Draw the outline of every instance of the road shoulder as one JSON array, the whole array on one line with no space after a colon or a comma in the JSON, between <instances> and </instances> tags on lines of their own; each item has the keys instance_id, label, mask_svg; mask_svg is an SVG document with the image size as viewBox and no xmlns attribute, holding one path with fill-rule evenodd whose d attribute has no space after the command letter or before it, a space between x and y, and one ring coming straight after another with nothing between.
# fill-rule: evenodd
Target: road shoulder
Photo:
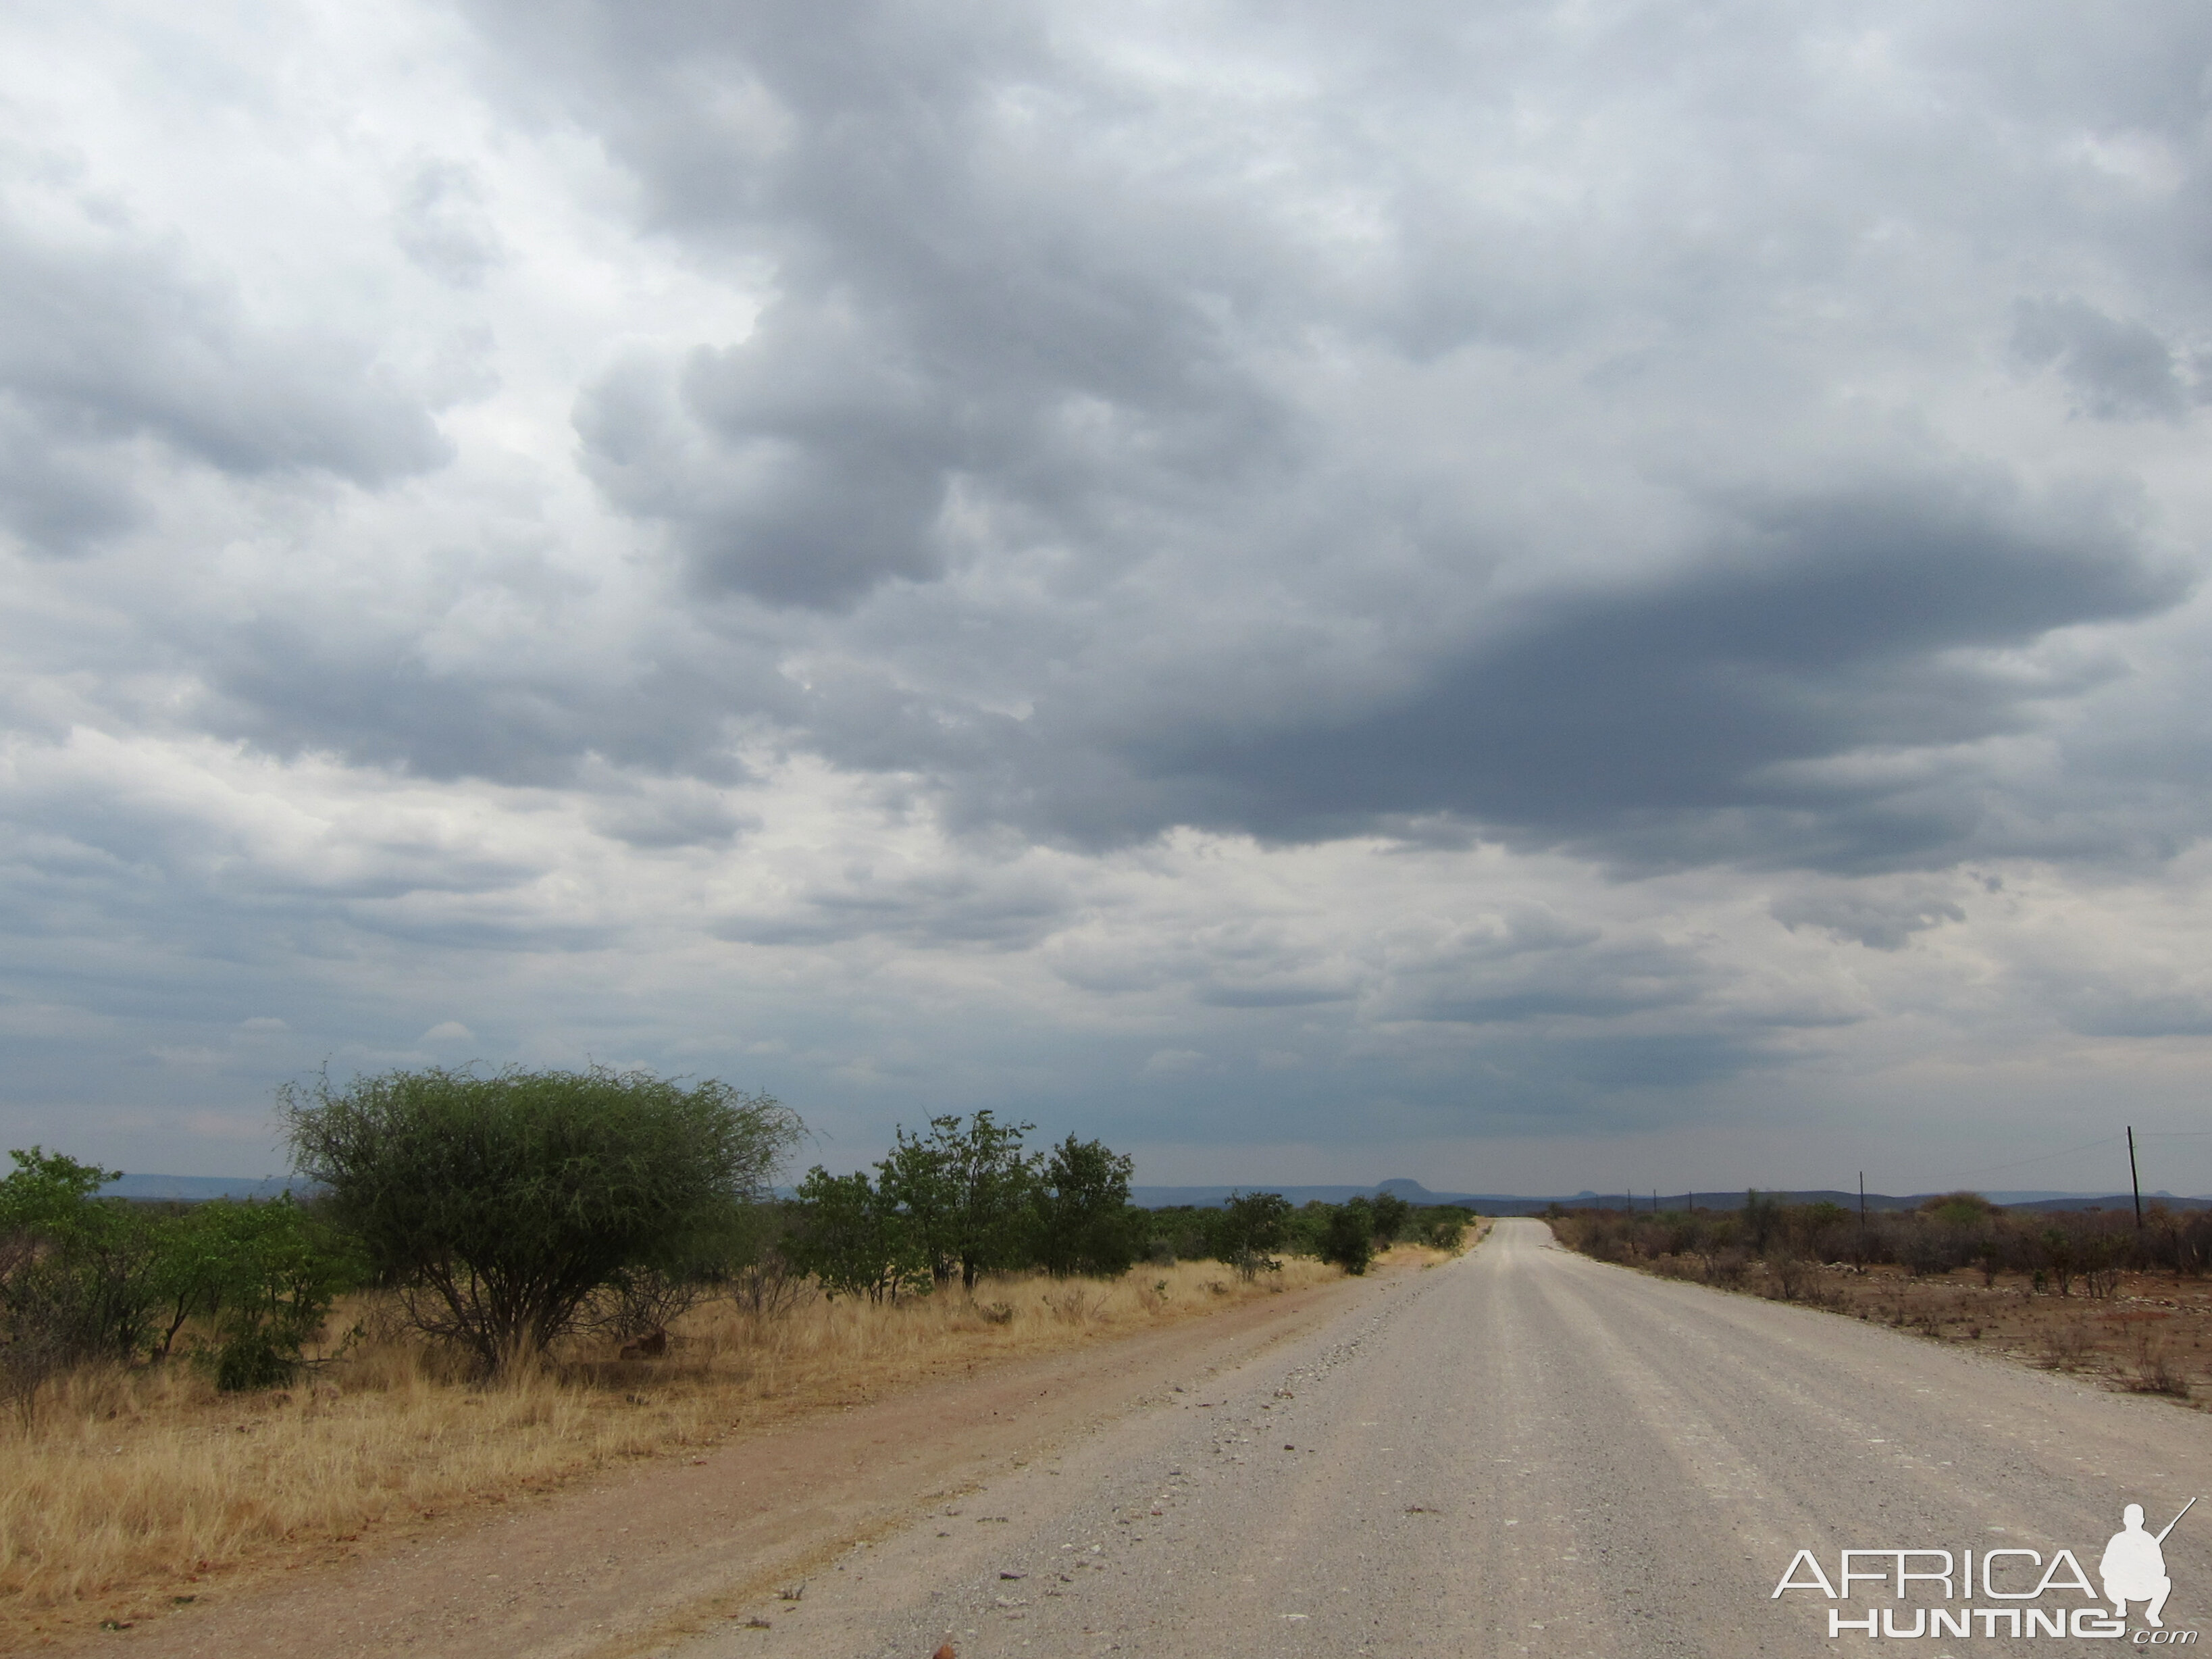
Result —
<instances>
[{"instance_id":1,"label":"road shoulder","mask_svg":"<svg viewBox=\"0 0 2212 1659\"><path fill-rule=\"evenodd\" d=\"M276 1587L209 1597L155 1623L99 1639L137 1655L253 1659L313 1651L322 1659L364 1659L404 1649L416 1656L556 1656L614 1659L702 1629L853 1547L908 1522L920 1509L1024 1464L1057 1445L1340 1316L1360 1300L1387 1296L1419 1270L1409 1268L1266 1297L1198 1321L1036 1358L1012 1361L735 1440L683 1464L661 1463L469 1522L363 1559L300 1567Z\"/></svg>"}]
</instances>

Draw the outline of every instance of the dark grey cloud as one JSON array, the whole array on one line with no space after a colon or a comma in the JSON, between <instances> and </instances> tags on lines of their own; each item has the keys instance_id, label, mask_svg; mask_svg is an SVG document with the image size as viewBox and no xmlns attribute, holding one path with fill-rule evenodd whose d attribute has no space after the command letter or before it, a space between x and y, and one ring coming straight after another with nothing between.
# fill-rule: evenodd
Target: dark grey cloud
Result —
<instances>
[{"instance_id":1,"label":"dark grey cloud","mask_svg":"<svg viewBox=\"0 0 2212 1659\"><path fill-rule=\"evenodd\" d=\"M1356 702L1322 683L1274 707L1252 706L1231 689L1213 705L1148 706L1136 728L1103 726L1081 695L1041 697L1030 718L950 717L885 691L823 691L817 742L857 765L907 764L935 770L958 813L1012 818L1047 834L1101 845L1188 822L1286 841L1382 832L1441 815L1528 845L1565 845L1631 867L1730 859L1849 869L1948 862L1972 850L1981 829L1974 793L1929 788L1924 775L1823 774L1820 764L1857 755L1942 750L2037 727L2047 703L2079 686L2022 672L2002 654L2061 628L2154 614L2186 591L2182 570L2148 551L2126 494L2042 499L1974 476L1889 479L1827 497L1737 503L1735 528L1718 546L1674 569L1503 603L1393 688Z\"/></svg>"},{"instance_id":2,"label":"dark grey cloud","mask_svg":"<svg viewBox=\"0 0 2212 1659\"><path fill-rule=\"evenodd\" d=\"M824 344L823 332L853 333L833 317L793 322L778 306L763 323L763 337L726 352L699 351L671 389L642 364L617 373L589 390L576 414L588 469L611 498L634 514L674 523L698 584L708 589L738 590L778 604L844 605L886 578L931 579L944 568L939 524L961 445L909 368L865 338Z\"/></svg>"},{"instance_id":3,"label":"dark grey cloud","mask_svg":"<svg viewBox=\"0 0 2212 1659\"><path fill-rule=\"evenodd\" d=\"M346 632L325 617L308 622L270 617L225 632L198 716L209 728L284 756L330 751L350 762L448 781L466 778L543 786L577 784L595 759L659 775L677 773L723 785L744 779L747 770L732 752L734 711L774 708L780 688L756 660L701 661L673 631L654 662L618 655L594 678L574 663L434 662L414 635L363 618ZM593 608L586 595L573 602L580 620Z\"/></svg>"},{"instance_id":4,"label":"dark grey cloud","mask_svg":"<svg viewBox=\"0 0 2212 1659\"><path fill-rule=\"evenodd\" d=\"M1413 1023L1478 1028L1516 1024L1558 1031L1584 1022L1681 1008L1697 1003L1717 989L1716 975L1693 954L1648 938L1615 938L1601 928L1573 923L1547 907L1522 902L1481 917L1472 925L1441 925L1395 933L1370 951L1361 1013L1381 1024Z\"/></svg>"},{"instance_id":5,"label":"dark grey cloud","mask_svg":"<svg viewBox=\"0 0 2212 1659\"><path fill-rule=\"evenodd\" d=\"M1844 890L1794 893L1775 899L1769 908L1775 920L1793 932L1801 927L1818 928L1836 939L1858 943L1871 949L1891 951L1903 950L1915 935L1967 919L1967 912L1955 900L1936 894L1900 894Z\"/></svg>"},{"instance_id":6,"label":"dark grey cloud","mask_svg":"<svg viewBox=\"0 0 2212 1659\"><path fill-rule=\"evenodd\" d=\"M1370 829L1379 815L1451 812L1542 842L1565 842L1627 860L1733 853L1846 864L1956 857L1963 828L1883 811L1883 790L1794 781L1779 769L1868 750L1949 746L2021 728L2032 720L2035 692L1968 654L2030 642L2055 627L2150 614L2180 597L2182 581L2145 556L2127 519L2095 502L2070 514L1942 487L1914 490L1890 489L1758 509L1739 547L1676 576L1613 592L1549 598L1427 678L1414 695L1358 718L1139 750L1149 776L1225 825L1291 837ZM1710 838L1713 817L1747 815L1732 850Z\"/></svg>"},{"instance_id":7,"label":"dark grey cloud","mask_svg":"<svg viewBox=\"0 0 2212 1659\"><path fill-rule=\"evenodd\" d=\"M1035 946L1066 922L1075 901L1065 881L1009 865L926 870L878 869L863 856L848 860L835 878L820 878L712 922L717 938L750 945L824 945L871 939L941 948L1018 951Z\"/></svg>"},{"instance_id":8,"label":"dark grey cloud","mask_svg":"<svg viewBox=\"0 0 2212 1659\"><path fill-rule=\"evenodd\" d=\"M222 285L188 271L173 250L123 230L97 228L70 237L38 234L0 213L0 474L13 482L0 509L32 552L71 553L132 520L138 467L123 447L149 439L179 458L242 477L319 471L371 487L441 465L452 453L426 407L377 366L374 345L343 337L257 326Z\"/></svg>"},{"instance_id":9,"label":"dark grey cloud","mask_svg":"<svg viewBox=\"0 0 2212 1659\"><path fill-rule=\"evenodd\" d=\"M2114 319L2078 298L2024 300L2017 303L2013 343L2015 354L2030 367L2055 368L2075 393L2082 412L2101 419L2179 419L2197 396L2167 342L2144 323Z\"/></svg>"},{"instance_id":10,"label":"dark grey cloud","mask_svg":"<svg viewBox=\"0 0 2212 1659\"><path fill-rule=\"evenodd\" d=\"M1264 1008L1310 1007L1343 1000L1350 994L1345 990L1325 984L1288 983L1244 985L1206 985L1195 992L1194 1000L1207 1007L1260 1009Z\"/></svg>"},{"instance_id":11,"label":"dark grey cloud","mask_svg":"<svg viewBox=\"0 0 2212 1659\"><path fill-rule=\"evenodd\" d=\"M1254 114L1251 132L1146 100L1037 11L993 5L929 17L866 8L829 33L804 9L567 6L551 16L485 3L473 13L517 58L516 99L580 118L632 172L650 229L767 287L748 337L625 359L584 389L574 416L586 471L622 512L668 527L690 590L826 613L786 635L808 662L790 729L842 766L910 775L958 823L1109 847L1187 823L1285 841L1466 828L1638 868L1723 860L1856 870L1944 863L1984 843L1988 780L1846 776L1850 757L1948 752L2038 727L2084 690L2002 662L2057 631L2155 615L2187 590L2125 479L2045 482L1969 449L1875 442L1852 417L1808 421L1852 357L1807 358L1793 315L1809 307L1850 315L1864 345L1888 351L1940 310L2063 380L2086 414L2180 420L2194 404L2171 285L2170 209L2125 190L2056 198L1986 125L1937 101L1898 118L1838 96L1833 67L1771 17L1729 8L1727 52L1688 20L1640 12L1571 40L1535 7L1449 21L1419 6L1349 16L1318 7L1255 26L1316 76L1295 106ZM1959 82L2045 148L2130 112L2119 140L2193 177L2172 54L2208 40L2201 21L2167 9L2045 81L1944 13L1891 39L1906 75ZM1425 408L1475 349L1518 363L1502 383L1572 387L1578 403L1529 416L1561 448L1515 477L1475 456L1456 501L1448 463L1353 459L1376 425L1422 447ZM1986 252L2010 238L2076 245L2142 272L2157 325L2000 286L2029 263ZM1515 147L1510 115L1531 98L1648 131L1599 198L1556 195L1575 162ZM1703 527L1626 562L1583 544L1583 504L1643 490ZM1942 268L1902 269L1882 252L1885 222L1929 240ZM1342 399L1328 384L1352 362L1412 399ZM1307 196L1249 187L1270 135ZM1513 408L1451 408L1474 445L1521 423ZM1686 403L1711 436L1692 468L1666 425ZM1558 501L1500 524L1481 488ZM1557 579L1488 586L1505 561L1558 564ZM2046 50L2077 32L2055 11L2039 16Z\"/></svg>"},{"instance_id":12,"label":"dark grey cloud","mask_svg":"<svg viewBox=\"0 0 2212 1659\"><path fill-rule=\"evenodd\" d=\"M1249 230L1218 185L1131 189L1127 165L1071 138L1065 100L1092 104L1105 127L1139 116L1072 74L1040 21L1007 7L926 20L870 8L828 33L806 9L773 4L718 16L664 8L641 29L635 15L572 7L558 27L505 36L573 89L647 191L647 222L703 250L772 260L774 297L742 343L701 346L678 365L627 364L586 391L575 415L588 471L624 511L671 526L696 584L785 605L840 608L886 580L929 580L956 560L978 519L1017 538L1076 540L1097 558L1118 516L1222 488L1270 456L1284 411L1237 346L1235 313L1259 285ZM1056 107L1034 131L1006 108L1031 90ZM520 20L485 9L502 32Z\"/></svg>"},{"instance_id":13,"label":"dark grey cloud","mask_svg":"<svg viewBox=\"0 0 2212 1659\"><path fill-rule=\"evenodd\" d=\"M1457 1057L1446 1080L1410 1094L1430 1133L1553 1135L1626 1133L1682 1125L1711 1109L1711 1103L1729 1085L1768 1073L1786 1063L1786 1052L1754 1034L1722 1030L1646 1033L1598 1030L1572 1035L1506 1032L1469 1055Z\"/></svg>"},{"instance_id":14,"label":"dark grey cloud","mask_svg":"<svg viewBox=\"0 0 2212 1659\"><path fill-rule=\"evenodd\" d=\"M58 441L40 409L0 393L0 515L28 551L61 557L77 554L136 523L142 511L137 489L125 471L94 442Z\"/></svg>"}]
</instances>

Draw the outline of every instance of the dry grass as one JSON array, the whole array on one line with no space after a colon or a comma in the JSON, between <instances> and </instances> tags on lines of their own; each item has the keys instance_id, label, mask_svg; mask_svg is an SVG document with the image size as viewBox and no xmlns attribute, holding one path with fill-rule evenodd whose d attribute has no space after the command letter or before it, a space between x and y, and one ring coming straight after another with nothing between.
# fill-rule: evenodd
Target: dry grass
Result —
<instances>
[{"instance_id":1,"label":"dry grass","mask_svg":"<svg viewBox=\"0 0 2212 1659\"><path fill-rule=\"evenodd\" d=\"M579 1350L550 1370L491 1387L470 1387L408 1337L386 1328L291 1391L248 1396L216 1395L205 1374L191 1366L73 1376L44 1398L33 1429L0 1422L0 1649L143 1615L209 1578L337 1553L363 1537L395 1534L441 1514L550 1490L612 1462L708 1446L770 1420L859 1401L1001 1358L1049 1352L1196 1316L1259 1297L1340 1277L1335 1269L1297 1259L1249 1284L1212 1262L1141 1267L1116 1281L1008 1278L890 1307L811 1298L782 1315L759 1318L717 1303L673 1326L666 1359L623 1362ZM383 1310L367 1301L343 1309L334 1324L379 1327ZM1408 1263L1442 1255L1403 1246L1394 1256Z\"/></svg>"},{"instance_id":2,"label":"dry grass","mask_svg":"<svg viewBox=\"0 0 2212 1659\"><path fill-rule=\"evenodd\" d=\"M1937 1340L1968 1344L2041 1369L2082 1375L2129 1392L2159 1395L2208 1407L2195 1392L2212 1379L2212 1283L2169 1273L2111 1271L2095 1297L2086 1293L2086 1274L2070 1296L2054 1295L2024 1276L1961 1269L1948 1274L1912 1275L1901 1267L1786 1261L1727 1262L1722 1258L1662 1256L1632 1264L1663 1276L1684 1278L1887 1324Z\"/></svg>"}]
</instances>

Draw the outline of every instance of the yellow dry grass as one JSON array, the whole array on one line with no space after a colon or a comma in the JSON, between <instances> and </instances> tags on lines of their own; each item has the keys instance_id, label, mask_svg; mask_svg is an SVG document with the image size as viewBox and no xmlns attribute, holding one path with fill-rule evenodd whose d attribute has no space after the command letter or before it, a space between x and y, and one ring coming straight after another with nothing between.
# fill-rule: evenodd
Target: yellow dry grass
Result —
<instances>
[{"instance_id":1,"label":"yellow dry grass","mask_svg":"<svg viewBox=\"0 0 2212 1659\"><path fill-rule=\"evenodd\" d=\"M1339 1276L1335 1269L1296 1258L1249 1284L1212 1262L1140 1267L1116 1281L1012 1277L889 1306L812 1297L772 1317L711 1304L677 1322L665 1360L617 1362L581 1349L552 1369L484 1388L460 1382L410 1339L388 1329L286 1392L222 1396L193 1365L75 1376L46 1394L33 1425L0 1425L0 1649L143 1613L209 1578L317 1556L455 1510L551 1488L617 1461L708 1445L776 1418L854 1401L953 1370L1149 1328ZM364 1300L341 1309L332 1326L388 1324L388 1311Z\"/></svg>"}]
</instances>

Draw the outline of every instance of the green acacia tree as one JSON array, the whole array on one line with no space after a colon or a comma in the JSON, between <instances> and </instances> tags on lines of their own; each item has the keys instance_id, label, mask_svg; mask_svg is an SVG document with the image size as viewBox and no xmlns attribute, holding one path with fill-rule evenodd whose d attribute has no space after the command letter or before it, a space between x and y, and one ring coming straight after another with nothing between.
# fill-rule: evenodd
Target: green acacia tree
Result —
<instances>
[{"instance_id":1,"label":"green acacia tree","mask_svg":"<svg viewBox=\"0 0 2212 1659\"><path fill-rule=\"evenodd\" d=\"M536 1355L573 1327L591 1297L631 1269L684 1259L702 1230L719 1224L730 1203L759 1199L801 1130L797 1117L773 1098L712 1080L696 1084L595 1066L584 1071L397 1071L335 1085L327 1078L280 1091L280 1104L298 1170L325 1188L334 1218L359 1238L372 1266L399 1285L410 1317L421 1330L461 1344L489 1372Z\"/></svg>"},{"instance_id":2,"label":"green acacia tree","mask_svg":"<svg viewBox=\"0 0 2212 1659\"><path fill-rule=\"evenodd\" d=\"M1114 1153L1098 1140L1080 1141L1072 1133L1046 1158L1035 1188L1036 1255L1038 1264L1054 1274L1118 1275L1130 1267L1139 1250L1140 1218L1133 1217L1129 1206L1133 1159Z\"/></svg>"},{"instance_id":3,"label":"green acacia tree","mask_svg":"<svg viewBox=\"0 0 2212 1659\"><path fill-rule=\"evenodd\" d=\"M1292 1206L1282 1194L1268 1193L1232 1193L1220 1211L1214 1212L1209 1230L1214 1258L1233 1266L1243 1278L1251 1279L1262 1271L1278 1271L1282 1264L1275 1254L1285 1246Z\"/></svg>"},{"instance_id":4,"label":"green acacia tree","mask_svg":"<svg viewBox=\"0 0 2212 1659\"><path fill-rule=\"evenodd\" d=\"M910 1137L899 1127L890 1155L879 1166L879 1189L906 1218L938 1284L947 1283L956 1271L970 1291L981 1273L1019 1265L1028 1257L1039 1159L1023 1152L1023 1138L1034 1123L1003 1124L986 1108L964 1121L955 1114L933 1117L927 1135Z\"/></svg>"}]
</instances>

